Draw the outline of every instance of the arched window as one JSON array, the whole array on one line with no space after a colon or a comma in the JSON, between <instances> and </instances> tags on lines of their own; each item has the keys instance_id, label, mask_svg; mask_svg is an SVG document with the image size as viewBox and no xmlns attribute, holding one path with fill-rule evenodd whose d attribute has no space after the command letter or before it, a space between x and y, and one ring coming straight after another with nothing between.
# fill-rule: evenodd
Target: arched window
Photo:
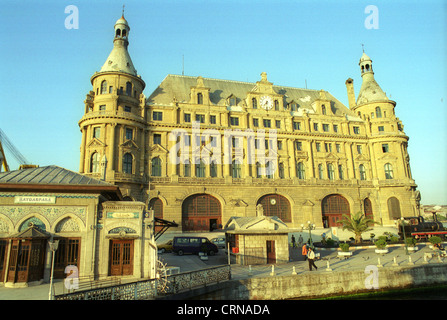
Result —
<instances>
[{"instance_id":1,"label":"arched window","mask_svg":"<svg viewBox=\"0 0 447 320\"><path fill-rule=\"evenodd\" d=\"M303 163L302 162L298 162L297 165L296 170L296 174L298 179L305 179L305 168Z\"/></svg>"},{"instance_id":2,"label":"arched window","mask_svg":"<svg viewBox=\"0 0 447 320\"><path fill-rule=\"evenodd\" d=\"M341 225L342 216L345 214L349 216L350 214L350 208L349 203L346 198L338 194L334 194L326 197L322 200L322 209L323 227L327 228L330 227L337 227Z\"/></svg>"},{"instance_id":3,"label":"arched window","mask_svg":"<svg viewBox=\"0 0 447 320\"><path fill-rule=\"evenodd\" d=\"M274 106L275 110L279 110L279 101L277 100L274 101Z\"/></svg>"},{"instance_id":4,"label":"arched window","mask_svg":"<svg viewBox=\"0 0 447 320\"><path fill-rule=\"evenodd\" d=\"M283 196L276 194L269 194L263 196L257 201L257 205L261 204L264 212L264 216L276 216L284 222L291 222L291 208L289 200Z\"/></svg>"},{"instance_id":5,"label":"arched window","mask_svg":"<svg viewBox=\"0 0 447 320\"><path fill-rule=\"evenodd\" d=\"M318 173L319 179L324 179L324 171L323 166L324 165L320 164L318 166Z\"/></svg>"},{"instance_id":6,"label":"arched window","mask_svg":"<svg viewBox=\"0 0 447 320\"><path fill-rule=\"evenodd\" d=\"M127 82L126 85L126 94L127 96L131 96L132 92L132 84L131 82Z\"/></svg>"},{"instance_id":7,"label":"arched window","mask_svg":"<svg viewBox=\"0 0 447 320\"><path fill-rule=\"evenodd\" d=\"M212 196L207 194L198 194L190 196L183 201L182 208L182 223L183 231L211 231L217 228L222 224L221 207L219 200Z\"/></svg>"},{"instance_id":8,"label":"arched window","mask_svg":"<svg viewBox=\"0 0 447 320\"><path fill-rule=\"evenodd\" d=\"M152 169L151 172L152 172L152 176L161 176L161 168L162 170L161 163L161 159L158 157L156 157L151 160Z\"/></svg>"},{"instance_id":9,"label":"arched window","mask_svg":"<svg viewBox=\"0 0 447 320\"><path fill-rule=\"evenodd\" d=\"M400 219L401 217L400 203L398 199L396 197L392 197L388 199L387 204L389 216L390 221L391 220L396 219Z\"/></svg>"},{"instance_id":10,"label":"arched window","mask_svg":"<svg viewBox=\"0 0 447 320\"><path fill-rule=\"evenodd\" d=\"M198 93L197 96L197 104L203 104L203 97L202 93Z\"/></svg>"},{"instance_id":11,"label":"arched window","mask_svg":"<svg viewBox=\"0 0 447 320\"><path fill-rule=\"evenodd\" d=\"M253 109L257 109L257 99L256 98L252 98L252 107Z\"/></svg>"},{"instance_id":12,"label":"arched window","mask_svg":"<svg viewBox=\"0 0 447 320\"><path fill-rule=\"evenodd\" d=\"M376 118L381 118L382 116L381 108L380 107L376 107L375 110L376 114Z\"/></svg>"},{"instance_id":13,"label":"arched window","mask_svg":"<svg viewBox=\"0 0 447 320\"><path fill-rule=\"evenodd\" d=\"M195 167L195 171L196 177L205 177L205 171L206 167L204 162L201 160L197 159L196 162Z\"/></svg>"},{"instance_id":14,"label":"arched window","mask_svg":"<svg viewBox=\"0 0 447 320\"><path fill-rule=\"evenodd\" d=\"M131 174L133 171L133 158L131 154L129 153L125 153L123 157L123 172Z\"/></svg>"},{"instance_id":15,"label":"arched window","mask_svg":"<svg viewBox=\"0 0 447 320\"><path fill-rule=\"evenodd\" d=\"M385 177L387 179L393 179L393 168L391 164L389 163L388 163L384 165Z\"/></svg>"},{"instance_id":16,"label":"arched window","mask_svg":"<svg viewBox=\"0 0 447 320\"><path fill-rule=\"evenodd\" d=\"M121 35L121 31L122 30L118 29L116 31L116 37L120 37Z\"/></svg>"},{"instance_id":17,"label":"arched window","mask_svg":"<svg viewBox=\"0 0 447 320\"><path fill-rule=\"evenodd\" d=\"M322 114L325 115L326 115L326 109L325 105L322 105L321 110L322 108Z\"/></svg>"},{"instance_id":18,"label":"arched window","mask_svg":"<svg viewBox=\"0 0 447 320\"><path fill-rule=\"evenodd\" d=\"M101 88L100 93L102 94L106 94L107 92L107 81L105 80L104 79L101 83Z\"/></svg>"},{"instance_id":19,"label":"arched window","mask_svg":"<svg viewBox=\"0 0 447 320\"><path fill-rule=\"evenodd\" d=\"M256 177L258 178L262 178L262 167L260 163L258 162L256 162Z\"/></svg>"},{"instance_id":20,"label":"arched window","mask_svg":"<svg viewBox=\"0 0 447 320\"><path fill-rule=\"evenodd\" d=\"M185 159L184 164L184 176L186 177L190 177L191 175L191 167L189 159Z\"/></svg>"},{"instance_id":21,"label":"arched window","mask_svg":"<svg viewBox=\"0 0 447 320\"><path fill-rule=\"evenodd\" d=\"M123 29L122 33L122 37L125 38L127 35L126 29Z\"/></svg>"},{"instance_id":22,"label":"arched window","mask_svg":"<svg viewBox=\"0 0 447 320\"><path fill-rule=\"evenodd\" d=\"M217 177L217 166L215 161L213 160L210 165L210 176L213 177Z\"/></svg>"},{"instance_id":23,"label":"arched window","mask_svg":"<svg viewBox=\"0 0 447 320\"><path fill-rule=\"evenodd\" d=\"M274 163L271 161L267 161L266 164L266 177L270 179L273 179L274 175L275 168L274 167Z\"/></svg>"},{"instance_id":24,"label":"arched window","mask_svg":"<svg viewBox=\"0 0 447 320\"><path fill-rule=\"evenodd\" d=\"M342 180L344 179L343 171L343 167L342 165L338 165L338 167L339 179Z\"/></svg>"},{"instance_id":25,"label":"arched window","mask_svg":"<svg viewBox=\"0 0 447 320\"><path fill-rule=\"evenodd\" d=\"M284 165L285 164L281 163L279 165L279 177L280 179L284 179L285 175L284 169Z\"/></svg>"},{"instance_id":26,"label":"arched window","mask_svg":"<svg viewBox=\"0 0 447 320\"><path fill-rule=\"evenodd\" d=\"M241 165L239 161L237 160L233 160L232 163L231 167L232 177L235 178L241 178Z\"/></svg>"},{"instance_id":27,"label":"arched window","mask_svg":"<svg viewBox=\"0 0 447 320\"><path fill-rule=\"evenodd\" d=\"M100 154L96 152L94 153L93 153L91 157L90 172L92 173L96 173L100 172Z\"/></svg>"},{"instance_id":28,"label":"arched window","mask_svg":"<svg viewBox=\"0 0 447 320\"><path fill-rule=\"evenodd\" d=\"M362 163L359 167L360 180L366 180L366 172L365 168L363 164Z\"/></svg>"},{"instance_id":29,"label":"arched window","mask_svg":"<svg viewBox=\"0 0 447 320\"><path fill-rule=\"evenodd\" d=\"M327 165L327 169L328 179L330 180L334 180L335 178L334 169L332 164L330 163L328 164Z\"/></svg>"}]
</instances>

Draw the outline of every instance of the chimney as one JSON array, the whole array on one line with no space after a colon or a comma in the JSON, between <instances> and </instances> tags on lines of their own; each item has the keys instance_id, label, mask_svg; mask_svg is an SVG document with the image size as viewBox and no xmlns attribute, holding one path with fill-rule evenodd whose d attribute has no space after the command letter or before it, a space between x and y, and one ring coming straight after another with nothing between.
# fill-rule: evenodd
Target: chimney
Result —
<instances>
[{"instance_id":1,"label":"chimney","mask_svg":"<svg viewBox=\"0 0 447 320\"><path fill-rule=\"evenodd\" d=\"M353 84L353 79L349 78L350 79L347 79L345 83L347 88L347 92L348 98L349 108L352 109L354 108L356 104L355 101L355 96Z\"/></svg>"}]
</instances>

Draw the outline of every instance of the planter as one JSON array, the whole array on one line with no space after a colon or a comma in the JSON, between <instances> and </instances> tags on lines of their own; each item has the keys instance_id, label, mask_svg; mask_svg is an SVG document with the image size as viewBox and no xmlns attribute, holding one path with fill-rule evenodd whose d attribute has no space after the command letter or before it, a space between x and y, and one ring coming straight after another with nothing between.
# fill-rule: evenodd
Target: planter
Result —
<instances>
[{"instance_id":1,"label":"planter","mask_svg":"<svg viewBox=\"0 0 447 320\"><path fill-rule=\"evenodd\" d=\"M380 254L384 254L388 253L388 248L383 248L385 249L375 249L375 253Z\"/></svg>"},{"instance_id":2,"label":"planter","mask_svg":"<svg viewBox=\"0 0 447 320\"><path fill-rule=\"evenodd\" d=\"M408 251L410 251L414 252L418 250L418 247L416 246L410 246L412 247L408 247Z\"/></svg>"},{"instance_id":3,"label":"planter","mask_svg":"<svg viewBox=\"0 0 447 320\"><path fill-rule=\"evenodd\" d=\"M346 259L351 256L352 256L353 252L347 251L339 251L338 254L338 256L343 257Z\"/></svg>"}]
</instances>

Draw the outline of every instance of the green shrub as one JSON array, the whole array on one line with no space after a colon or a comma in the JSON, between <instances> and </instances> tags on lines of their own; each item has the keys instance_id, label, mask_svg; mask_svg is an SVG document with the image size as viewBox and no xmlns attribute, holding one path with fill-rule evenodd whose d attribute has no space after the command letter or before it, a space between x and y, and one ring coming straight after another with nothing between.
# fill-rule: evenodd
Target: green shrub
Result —
<instances>
[{"instance_id":1,"label":"green shrub","mask_svg":"<svg viewBox=\"0 0 447 320\"><path fill-rule=\"evenodd\" d=\"M375 244L378 249L382 249L386 248L387 244L386 240L381 237L378 238L380 239L376 241Z\"/></svg>"},{"instance_id":2,"label":"green shrub","mask_svg":"<svg viewBox=\"0 0 447 320\"><path fill-rule=\"evenodd\" d=\"M434 244L438 244L441 243L442 240L441 239L439 236L433 236L429 238L429 242L433 244L434 246Z\"/></svg>"},{"instance_id":3,"label":"green shrub","mask_svg":"<svg viewBox=\"0 0 447 320\"><path fill-rule=\"evenodd\" d=\"M411 247L414 247L415 246L417 242L416 239L412 238L406 238L406 244Z\"/></svg>"},{"instance_id":4,"label":"green shrub","mask_svg":"<svg viewBox=\"0 0 447 320\"><path fill-rule=\"evenodd\" d=\"M339 248L340 246L341 251L346 252L350 251L349 250L349 244L347 243L340 243Z\"/></svg>"},{"instance_id":5,"label":"green shrub","mask_svg":"<svg viewBox=\"0 0 447 320\"><path fill-rule=\"evenodd\" d=\"M326 246L329 247L333 247L335 243L335 241L333 239L329 238L326 240Z\"/></svg>"}]
</instances>

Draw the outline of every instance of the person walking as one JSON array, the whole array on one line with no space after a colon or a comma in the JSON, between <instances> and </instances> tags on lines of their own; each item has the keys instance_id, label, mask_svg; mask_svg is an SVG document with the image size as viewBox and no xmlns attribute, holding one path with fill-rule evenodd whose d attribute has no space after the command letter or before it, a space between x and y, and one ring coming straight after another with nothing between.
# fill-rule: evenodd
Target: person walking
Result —
<instances>
[{"instance_id":1,"label":"person walking","mask_svg":"<svg viewBox=\"0 0 447 320\"><path fill-rule=\"evenodd\" d=\"M309 267L309 271L312 271L312 267L314 267L316 271L318 269L314 262L315 256L315 254L311 247L309 247L307 255L308 259Z\"/></svg>"},{"instance_id":2,"label":"person walking","mask_svg":"<svg viewBox=\"0 0 447 320\"><path fill-rule=\"evenodd\" d=\"M300 233L298 240L298 246L302 246L303 242L303 239L301 234Z\"/></svg>"},{"instance_id":3,"label":"person walking","mask_svg":"<svg viewBox=\"0 0 447 320\"><path fill-rule=\"evenodd\" d=\"M302 247L302 256L304 257L304 261L306 261L308 252L307 250L307 246L305 243Z\"/></svg>"},{"instance_id":4,"label":"person walking","mask_svg":"<svg viewBox=\"0 0 447 320\"><path fill-rule=\"evenodd\" d=\"M292 235L291 240L293 249L294 248L296 247L296 241L294 235Z\"/></svg>"}]
</instances>

